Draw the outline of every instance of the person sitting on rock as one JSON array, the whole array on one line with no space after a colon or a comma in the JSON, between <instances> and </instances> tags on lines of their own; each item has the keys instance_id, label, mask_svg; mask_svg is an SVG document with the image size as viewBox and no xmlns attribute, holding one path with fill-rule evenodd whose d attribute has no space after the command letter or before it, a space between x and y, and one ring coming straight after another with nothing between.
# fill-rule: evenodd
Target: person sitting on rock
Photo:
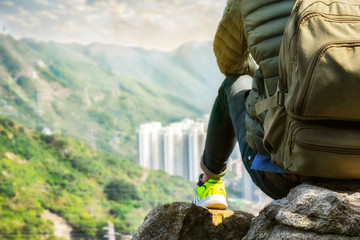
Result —
<instances>
[{"instance_id":1,"label":"person sitting on rock","mask_svg":"<svg viewBox=\"0 0 360 240\"><path fill-rule=\"evenodd\" d=\"M264 133L262 125L265 115L255 115L255 104L261 101L265 96L264 83L267 89L271 89L273 94L276 90L279 77L278 58L283 31L288 20L295 1L291 0L228 0L223 16L218 26L214 41L214 51L217 61L220 70L226 77L219 89L217 97L213 105L210 117L204 151L201 160L201 167L204 173L200 177L197 187L197 196L193 203L199 206L223 209L227 208L225 187L221 180L227 169L227 161L234 147L237 139L239 145L243 162L253 181L262 191L273 199L284 198L292 188L304 181L304 177L288 173L271 162L271 158L265 149L262 141ZM252 77L252 90L243 90L243 81L249 81Z\"/></svg>"}]
</instances>

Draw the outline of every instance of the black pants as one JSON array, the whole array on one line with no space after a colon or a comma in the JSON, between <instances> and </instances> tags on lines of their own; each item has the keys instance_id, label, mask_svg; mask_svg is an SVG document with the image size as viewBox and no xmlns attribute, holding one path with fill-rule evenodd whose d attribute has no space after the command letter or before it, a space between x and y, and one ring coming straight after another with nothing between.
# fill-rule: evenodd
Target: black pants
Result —
<instances>
[{"instance_id":1,"label":"black pants","mask_svg":"<svg viewBox=\"0 0 360 240\"><path fill-rule=\"evenodd\" d=\"M245 117L246 113L245 101L248 91L243 88L244 76L233 75L226 77L218 91L218 95L214 103L210 117L202 163L210 171L215 174L220 174L227 170L227 161L235 145L236 141L238 141L243 162L253 181L262 191L273 199L277 199L285 197L288 193L290 189L281 187L277 185L266 176L264 172L250 169L252 163L256 155L256 151L250 148L246 141Z\"/></svg>"}]
</instances>

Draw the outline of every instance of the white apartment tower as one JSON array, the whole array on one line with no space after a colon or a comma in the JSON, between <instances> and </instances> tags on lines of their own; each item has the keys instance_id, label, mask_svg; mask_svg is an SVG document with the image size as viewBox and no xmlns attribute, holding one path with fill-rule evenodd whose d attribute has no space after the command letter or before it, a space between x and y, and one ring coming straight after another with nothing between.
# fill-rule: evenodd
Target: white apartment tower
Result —
<instances>
[{"instance_id":1,"label":"white apartment tower","mask_svg":"<svg viewBox=\"0 0 360 240\"><path fill-rule=\"evenodd\" d=\"M169 126L163 127L157 122L148 123L141 125L137 133L138 163L145 168L150 168L156 170L161 169L170 174L181 176L190 181L196 181L200 173L200 159L204 147L207 125L207 121L195 121L188 119L184 119L183 121L170 124Z\"/></svg>"},{"instance_id":2,"label":"white apartment tower","mask_svg":"<svg viewBox=\"0 0 360 240\"><path fill-rule=\"evenodd\" d=\"M173 123L165 127L158 122L152 122L141 125L137 133L138 162L142 167L157 170L161 169L172 175L177 175L196 183L201 172L200 165L200 161L204 148L208 121L207 119L194 121L189 119L185 119L180 122ZM252 201L256 201L255 191L257 188L252 181L242 162L240 150L238 145L236 145L229 159L229 171L233 172L236 176L236 180L241 182L243 193L243 198Z\"/></svg>"},{"instance_id":3,"label":"white apartment tower","mask_svg":"<svg viewBox=\"0 0 360 240\"><path fill-rule=\"evenodd\" d=\"M241 188L243 189L243 198L250 201L255 201L259 197L255 196L255 191L257 188L255 184L253 182L243 163L240 150L238 144L236 144L232 153L229 160L229 170L236 174L237 178L241 180L242 184Z\"/></svg>"},{"instance_id":4,"label":"white apartment tower","mask_svg":"<svg viewBox=\"0 0 360 240\"><path fill-rule=\"evenodd\" d=\"M188 163L189 174L188 179L191 181L196 182L198 179L199 174L201 173L200 165L200 161L201 157L204 147L205 143L206 129L207 125L202 122L196 122L193 126L193 127L189 129L189 131L187 135L189 139L188 140Z\"/></svg>"},{"instance_id":5,"label":"white apartment tower","mask_svg":"<svg viewBox=\"0 0 360 240\"><path fill-rule=\"evenodd\" d=\"M137 133L137 143L138 157L138 161L140 165L146 168L150 168L156 170L161 169L160 166L159 155L160 157L160 149L158 131L161 127L161 123L157 122L151 122L153 123L148 123L141 125Z\"/></svg>"}]
</instances>

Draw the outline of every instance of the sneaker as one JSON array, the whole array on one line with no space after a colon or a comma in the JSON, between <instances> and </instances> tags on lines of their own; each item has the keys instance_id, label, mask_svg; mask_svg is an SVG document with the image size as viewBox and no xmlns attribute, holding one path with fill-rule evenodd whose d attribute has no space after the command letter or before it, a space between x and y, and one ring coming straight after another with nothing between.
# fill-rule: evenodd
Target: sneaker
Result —
<instances>
[{"instance_id":1,"label":"sneaker","mask_svg":"<svg viewBox=\"0 0 360 240\"><path fill-rule=\"evenodd\" d=\"M199 206L211 209L227 209L226 192L225 187L221 179L209 179L207 182L203 183L201 182L203 174L201 174L199 178L199 181L197 185L197 195L193 203Z\"/></svg>"}]
</instances>

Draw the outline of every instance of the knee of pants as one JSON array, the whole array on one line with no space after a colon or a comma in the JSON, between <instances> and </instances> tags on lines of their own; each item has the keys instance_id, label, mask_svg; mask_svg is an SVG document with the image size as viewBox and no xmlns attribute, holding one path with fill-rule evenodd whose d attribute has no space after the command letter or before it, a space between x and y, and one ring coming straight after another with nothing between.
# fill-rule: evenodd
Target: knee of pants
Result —
<instances>
[{"instance_id":1,"label":"knee of pants","mask_svg":"<svg viewBox=\"0 0 360 240\"><path fill-rule=\"evenodd\" d=\"M251 89L251 87L252 77L248 75L228 75L224 80L222 84L219 89L218 93L220 97L223 97L227 99L230 99L236 95L241 91L247 89Z\"/></svg>"}]
</instances>

